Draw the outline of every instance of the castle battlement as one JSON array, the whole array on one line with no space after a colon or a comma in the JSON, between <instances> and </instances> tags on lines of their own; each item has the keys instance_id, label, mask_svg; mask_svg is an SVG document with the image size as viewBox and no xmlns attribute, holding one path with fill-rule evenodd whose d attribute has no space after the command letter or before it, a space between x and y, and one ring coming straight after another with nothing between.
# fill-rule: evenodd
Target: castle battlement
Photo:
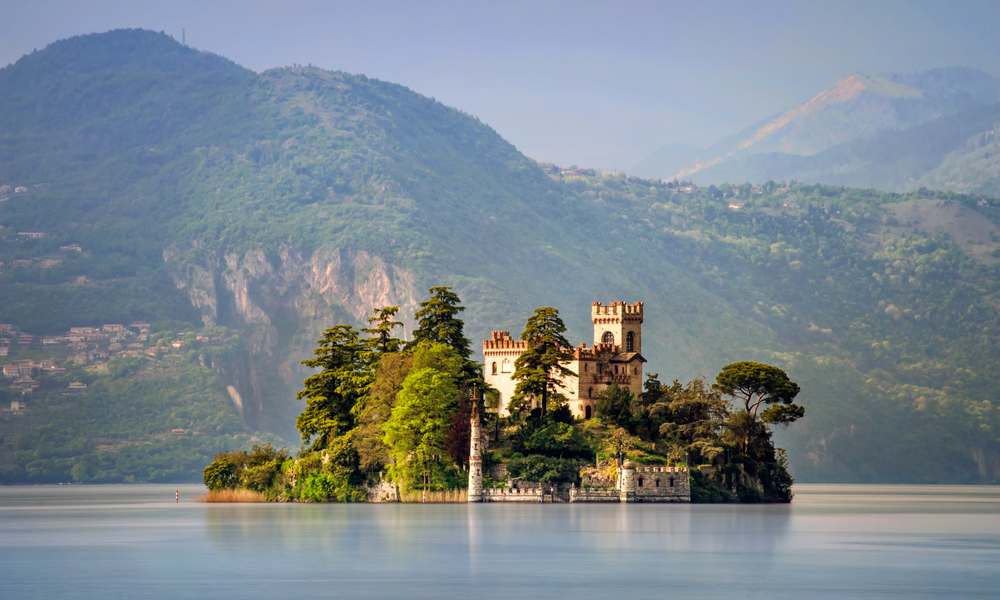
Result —
<instances>
[{"instance_id":1,"label":"castle battlement","mask_svg":"<svg viewBox=\"0 0 1000 600\"><path fill-rule=\"evenodd\" d=\"M630 306L625 302L612 302L608 305L604 305L598 301L592 304L592 320L595 324L600 323L611 323L625 321L637 321L642 324L643 318L643 303L639 301Z\"/></svg>"},{"instance_id":2,"label":"castle battlement","mask_svg":"<svg viewBox=\"0 0 1000 600\"><path fill-rule=\"evenodd\" d=\"M520 351L527 350L528 346L526 341L516 340L512 339L510 333L505 331L492 331L490 340L483 341L483 348L484 352L492 350L513 350Z\"/></svg>"},{"instance_id":3,"label":"castle battlement","mask_svg":"<svg viewBox=\"0 0 1000 600\"><path fill-rule=\"evenodd\" d=\"M620 353L620 347L616 344L600 343L588 349L583 343L578 347L573 349L575 360L598 360L603 357L607 358L610 353L612 355Z\"/></svg>"}]
</instances>

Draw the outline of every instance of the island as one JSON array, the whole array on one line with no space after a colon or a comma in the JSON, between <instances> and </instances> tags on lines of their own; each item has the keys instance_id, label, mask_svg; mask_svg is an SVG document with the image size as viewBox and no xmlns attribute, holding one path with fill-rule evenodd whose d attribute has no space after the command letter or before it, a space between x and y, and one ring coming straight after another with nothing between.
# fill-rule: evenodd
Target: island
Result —
<instances>
[{"instance_id":1,"label":"island","mask_svg":"<svg viewBox=\"0 0 1000 600\"><path fill-rule=\"evenodd\" d=\"M396 338L398 306L376 309L361 331L341 324L327 330L306 365L316 370L297 397L307 405L296 421L303 445L295 455L266 443L247 451L220 452L203 472L209 501L348 502L790 502L792 482L784 451L773 444L773 427L789 425L804 415L804 408L794 402L801 389L780 368L747 360L724 366L713 383L699 377L685 384L660 382L658 373L645 373L642 346L643 303L592 303L593 345L570 343L557 308L536 308L517 340L507 331L494 331L483 344L483 365L472 361L471 341L465 337L459 297L448 287L434 287L415 315L418 324L408 342Z\"/></svg>"}]
</instances>

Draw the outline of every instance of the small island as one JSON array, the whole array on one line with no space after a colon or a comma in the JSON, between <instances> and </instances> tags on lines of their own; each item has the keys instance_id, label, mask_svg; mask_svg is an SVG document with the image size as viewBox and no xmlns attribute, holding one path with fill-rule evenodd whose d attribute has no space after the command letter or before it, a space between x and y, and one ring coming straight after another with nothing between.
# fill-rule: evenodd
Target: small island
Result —
<instances>
[{"instance_id":1,"label":"small island","mask_svg":"<svg viewBox=\"0 0 1000 600\"><path fill-rule=\"evenodd\" d=\"M307 405L296 421L303 447L294 455L267 444L245 451L219 453L203 472L209 501L346 502L790 502L792 482L783 450L773 445L772 427L788 425L803 416L805 410L794 402L800 390L780 368L747 360L725 366L712 384L700 377L685 384L661 382L657 373L645 373L642 351L643 303L591 304L594 344L571 345L557 308L535 309L518 340L505 331L494 331L483 344L484 365L472 361L471 341L465 337L459 297L446 287L435 287L416 313L418 325L409 342L393 337L399 307L378 308L361 331L342 324L327 330L306 365L320 371L306 379L298 398Z\"/></svg>"}]
</instances>

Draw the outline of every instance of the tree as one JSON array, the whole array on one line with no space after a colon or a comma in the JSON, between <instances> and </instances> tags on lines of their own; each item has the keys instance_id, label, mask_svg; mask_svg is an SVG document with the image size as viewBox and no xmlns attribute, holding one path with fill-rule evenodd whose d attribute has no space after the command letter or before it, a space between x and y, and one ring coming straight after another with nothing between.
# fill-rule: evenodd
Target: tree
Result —
<instances>
[{"instance_id":1,"label":"tree","mask_svg":"<svg viewBox=\"0 0 1000 600\"><path fill-rule=\"evenodd\" d=\"M304 381L304 389L295 396L300 400L305 399L308 404L295 421L304 445L312 440L312 449L327 447L332 439L349 431L354 425L353 407L366 391L365 365L359 354L366 349L357 331L346 324L327 329L314 352L315 358L304 360L302 364L314 368L322 368L321 372L311 376Z\"/></svg>"},{"instance_id":2,"label":"tree","mask_svg":"<svg viewBox=\"0 0 1000 600\"><path fill-rule=\"evenodd\" d=\"M450 456L447 449L450 417L457 410L459 391L455 381L464 360L447 345L423 342L416 349L413 366L403 383L390 417L384 425L384 443L388 446L393 462L389 469L392 477L406 492L427 481L435 488L443 487L446 476L445 471L449 464L442 459Z\"/></svg>"},{"instance_id":3,"label":"tree","mask_svg":"<svg viewBox=\"0 0 1000 600\"><path fill-rule=\"evenodd\" d=\"M696 452L710 461L725 449L719 443L719 434L729 418L728 403L701 378L697 378L682 386L676 379L671 386L662 385L653 374L647 380L645 397L657 399L646 409L651 416L664 419L657 431L670 442L676 444L684 449L685 453Z\"/></svg>"},{"instance_id":4,"label":"tree","mask_svg":"<svg viewBox=\"0 0 1000 600\"><path fill-rule=\"evenodd\" d=\"M564 387L561 382L562 378L577 375L561 364L574 358L570 344L563 334L566 328L556 308L544 307L535 310L532 316L527 319L525 331L521 334L521 339L528 342L526 351L517 358L513 378L518 382L515 388L515 400L525 400L528 396L541 399L541 415L545 415L549 396Z\"/></svg>"},{"instance_id":5,"label":"tree","mask_svg":"<svg viewBox=\"0 0 1000 600\"><path fill-rule=\"evenodd\" d=\"M203 472L203 480L206 487L210 490L214 490L230 488L234 488L239 484L239 479L235 464L229 458L217 456L216 460L206 466Z\"/></svg>"},{"instance_id":6,"label":"tree","mask_svg":"<svg viewBox=\"0 0 1000 600\"><path fill-rule=\"evenodd\" d=\"M402 389L403 383L411 369L413 362L412 353L393 352L382 356L377 366L375 381L371 387L366 401L356 420L357 425L354 431L354 440L359 456L361 469L372 472L379 470L390 461L389 447L383 441L383 425L389 419L396 404L397 395Z\"/></svg>"},{"instance_id":7,"label":"tree","mask_svg":"<svg viewBox=\"0 0 1000 600\"><path fill-rule=\"evenodd\" d=\"M742 405L746 415L745 422L741 421L741 429L745 431L740 447L744 453L748 452L753 442L752 438L759 429L755 427L756 422L787 425L804 416L804 408L793 403L801 388L789 379L784 371L774 366L748 361L744 361L725 366L718 376L713 387L715 391L734 398ZM768 406L762 412L758 413L762 405Z\"/></svg>"},{"instance_id":8,"label":"tree","mask_svg":"<svg viewBox=\"0 0 1000 600\"><path fill-rule=\"evenodd\" d=\"M465 307L459 305L461 299L447 287L433 287L428 290L432 294L430 299L420 303L420 309L414 314L418 322L418 327L413 333L413 340L407 345L408 349L415 348L421 341L443 343L452 347L462 358L467 359L471 356L471 341L464 336L464 322L456 317L459 312L464 311Z\"/></svg>"},{"instance_id":9,"label":"tree","mask_svg":"<svg viewBox=\"0 0 1000 600\"><path fill-rule=\"evenodd\" d=\"M622 427L629 427L632 414L632 407L635 397L628 388L618 386L616 382L600 392L596 404L597 415L609 425L616 425Z\"/></svg>"}]
</instances>

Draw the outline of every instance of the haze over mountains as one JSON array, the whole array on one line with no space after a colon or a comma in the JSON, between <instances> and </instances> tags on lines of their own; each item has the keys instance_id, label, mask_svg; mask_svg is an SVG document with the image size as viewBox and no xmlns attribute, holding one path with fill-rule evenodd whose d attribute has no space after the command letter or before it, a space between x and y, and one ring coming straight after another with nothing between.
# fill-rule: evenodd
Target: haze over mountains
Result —
<instances>
[{"instance_id":1,"label":"haze over mountains","mask_svg":"<svg viewBox=\"0 0 1000 600\"><path fill-rule=\"evenodd\" d=\"M925 185L934 189L955 189L956 183L969 192L996 195L999 190L981 154L978 159L962 158L980 147L983 136L990 136L1000 111L1000 80L976 69L953 67L913 74L870 76L855 74L840 81L804 104L764 120L705 149L671 146L655 153L634 168L638 176L689 179L701 185L726 182L798 181L875 188L898 192L909 191Z\"/></svg>"},{"instance_id":2,"label":"haze over mountains","mask_svg":"<svg viewBox=\"0 0 1000 600\"><path fill-rule=\"evenodd\" d=\"M63 333L71 327L149 321L156 340L207 338L183 354L72 367L67 377L84 379L126 416L148 404L147 417L104 421L108 404L60 395L67 382L43 386L31 397L32 417L0 447L2 481L165 479L165 467L140 472L129 454L175 448L193 465L219 445L263 431L294 441L295 394L307 373L300 365L324 329L341 322L361 326L374 307L399 304L407 324L429 286L452 285L466 304L467 337L480 341L496 328L518 335L534 307L558 306L574 343L587 342L592 301L645 301L644 354L662 380L713 377L726 363L747 358L780 365L802 386L807 417L783 434L794 474L803 481L992 481L1000 471L1000 413L995 405L1000 246L995 205L955 194L893 194L807 185L727 186L684 193L657 180L561 172L526 157L476 118L392 83L314 68L286 67L257 74L149 31L122 30L59 41L0 70L0 185L12 186L0 206L0 320L38 337ZM723 168L757 146L807 161L847 147L861 126L842 116L863 105L867 123L909 123L879 143L897 143L893 135L951 136L965 144L989 117L996 81L975 71L947 71L909 78L856 78L811 106L725 143L714 157L733 155L689 177ZM987 144L949 162L951 178L962 181L963 164L991 160ZM161 435L175 428L199 433L181 444ZM2 388L0 400L21 399L20 393ZM880 171L861 159L856 173ZM728 209L736 193L744 207Z\"/></svg>"}]
</instances>

